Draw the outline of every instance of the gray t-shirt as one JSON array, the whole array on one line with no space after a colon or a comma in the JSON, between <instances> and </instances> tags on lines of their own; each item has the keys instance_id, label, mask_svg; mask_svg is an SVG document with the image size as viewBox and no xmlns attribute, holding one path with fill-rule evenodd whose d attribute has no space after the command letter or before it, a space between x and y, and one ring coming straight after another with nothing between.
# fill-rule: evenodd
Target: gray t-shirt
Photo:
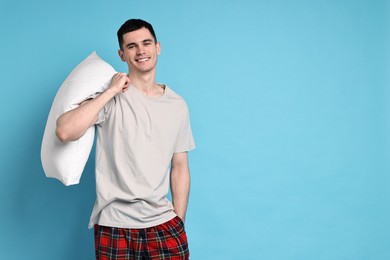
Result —
<instances>
[{"instance_id":1,"label":"gray t-shirt","mask_svg":"<svg viewBox=\"0 0 390 260\"><path fill-rule=\"evenodd\" d=\"M119 94L107 104L100 114L97 125L96 168L96 189L97 197L91 217L89 227L92 228L94 224L123 228L145 228L161 224L175 217L172 204L167 198L169 187L169 177L171 160L174 153L185 152L195 148L191 128L188 108L183 98L166 86L164 93L161 97L148 97L131 85L127 92Z\"/></svg>"}]
</instances>

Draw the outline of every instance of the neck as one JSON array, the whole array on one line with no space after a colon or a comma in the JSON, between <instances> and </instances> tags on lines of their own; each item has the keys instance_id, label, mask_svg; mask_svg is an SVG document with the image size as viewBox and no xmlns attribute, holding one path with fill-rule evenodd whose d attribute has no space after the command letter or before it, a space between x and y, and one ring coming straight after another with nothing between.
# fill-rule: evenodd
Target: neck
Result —
<instances>
[{"instance_id":1,"label":"neck","mask_svg":"<svg viewBox=\"0 0 390 260\"><path fill-rule=\"evenodd\" d=\"M143 93L148 96L160 96L161 94L161 87L156 83L155 78L155 72L148 72L150 73L141 74L129 73L129 77L132 85L142 92Z\"/></svg>"}]
</instances>

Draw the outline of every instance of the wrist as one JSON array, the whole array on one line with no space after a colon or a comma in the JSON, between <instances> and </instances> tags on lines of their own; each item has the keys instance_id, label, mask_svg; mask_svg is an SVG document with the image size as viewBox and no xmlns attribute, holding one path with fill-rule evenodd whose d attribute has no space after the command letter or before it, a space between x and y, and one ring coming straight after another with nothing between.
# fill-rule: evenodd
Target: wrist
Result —
<instances>
[{"instance_id":1,"label":"wrist","mask_svg":"<svg viewBox=\"0 0 390 260\"><path fill-rule=\"evenodd\" d=\"M107 94L108 94L112 97L113 97L120 93L121 91L116 89L115 87L111 87L107 89L106 90Z\"/></svg>"}]
</instances>

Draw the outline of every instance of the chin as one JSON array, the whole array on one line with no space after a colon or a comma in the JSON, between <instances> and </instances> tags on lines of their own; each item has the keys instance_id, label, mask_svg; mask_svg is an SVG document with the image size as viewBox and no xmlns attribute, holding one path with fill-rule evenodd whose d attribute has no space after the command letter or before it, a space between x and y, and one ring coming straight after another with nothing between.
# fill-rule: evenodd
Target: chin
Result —
<instances>
[{"instance_id":1,"label":"chin","mask_svg":"<svg viewBox=\"0 0 390 260\"><path fill-rule=\"evenodd\" d=\"M156 67L157 66L152 66L142 67L143 66L134 68L136 70L140 72L148 72L153 71Z\"/></svg>"}]
</instances>

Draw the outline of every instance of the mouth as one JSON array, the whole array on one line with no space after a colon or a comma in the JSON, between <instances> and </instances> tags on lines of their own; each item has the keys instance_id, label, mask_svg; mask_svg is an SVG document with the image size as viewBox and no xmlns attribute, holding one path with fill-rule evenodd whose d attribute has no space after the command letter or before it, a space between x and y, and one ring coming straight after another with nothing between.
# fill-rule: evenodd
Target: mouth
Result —
<instances>
[{"instance_id":1,"label":"mouth","mask_svg":"<svg viewBox=\"0 0 390 260\"><path fill-rule=\"evenodd\" d=\"M148 57L143 57L145 58L141 58L134 60L138 63L143 63L148 61L149 60L151 59Z\"/></svg>"}]
</instances>

